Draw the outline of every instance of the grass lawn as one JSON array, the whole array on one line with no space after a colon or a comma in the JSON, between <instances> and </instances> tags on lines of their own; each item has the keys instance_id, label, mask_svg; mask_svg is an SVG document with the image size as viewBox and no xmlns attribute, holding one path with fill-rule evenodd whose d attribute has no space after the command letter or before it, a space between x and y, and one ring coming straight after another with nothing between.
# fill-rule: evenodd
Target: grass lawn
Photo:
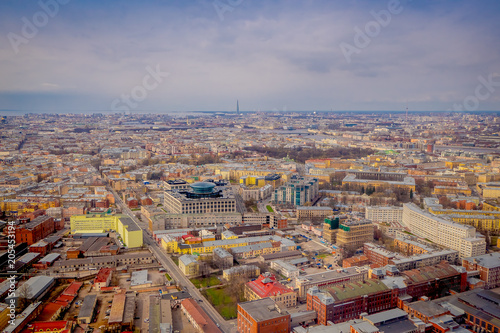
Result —
<instances>
[{"instance_id":1,"label":"grass lawn","mask_svg":"<svg viewBox=\"0 0 500 333\"><path fill-rule=\"evenodd\" d=\"M490 236L490 245L492 246L496 246L497 244L497 243L499 236Z\"/></svg>"},{"instance_id":2,"label":"grass lawn","mask_svg":"<svg viewBox=\"0 0 500 333\"><path fill-rule=\"evenodd\" d=\"M221 284L220 280L215 276L210 276L206 278L194 278L189 280L194 284L196 288L207 287L215 286Z\"/></svg>"},{"instance_id":3,"label":"grass lawn","mask_svg":"<svg viewBox=\"0 0 500 333\"><path fill-rule=\"evenodd\" d=\"M273 208L269 205L267 205L266 208L270 213L274 213L274 212Z\"/></svg>"},{"instance_id":4,"label":"grass lawn","mask_svg":"<svg viewBox=\"0 0 500 333\"><path fill-rule=\"evenodd\" d=\"M321 254L316 257L320 259L321 259L325 258L329 256L331 256L331 254Z\"/></svg>"},{"instance_id":5,"label":"grass lawn","mask_svg":"<svg viewBox=\"0 0 500 333\"><path fill-rule=\"evenodd\" d=\"M228 295L225 288L213 288L204 290L203 293L208 300L225 319L228 320L233 319L237 317L237 305L238 301L235 296Z\"/></svg>"},{"instance_id":6,"label":"grass lawn","mask_svg":"<svg viewBox=\"0 0 500 333\"><path fill-rule=\"evenodd\" d=\"M172 279L168 273L165 273L165 275L168 281L171 281Z\"/></svg>"}]
</instances>

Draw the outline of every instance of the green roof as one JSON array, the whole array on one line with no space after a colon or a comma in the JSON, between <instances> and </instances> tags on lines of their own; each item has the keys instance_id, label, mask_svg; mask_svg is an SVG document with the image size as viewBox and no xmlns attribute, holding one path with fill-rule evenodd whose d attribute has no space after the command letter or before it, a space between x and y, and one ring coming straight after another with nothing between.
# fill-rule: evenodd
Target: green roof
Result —
<instances>
[{"instance_id":1,"label":"green roof","mask_svg":"<svg viewBox=\"0 0 500 333\"><path fill-rule=\"evenodd\" d=\"M348 283L343 285L338 285L333 287L327 288L328 291L336 301L343 301L348 299L355 298L361 296L375 293L384 291L389 289L386 285L378 280L370 279L363 282L358 282Z\"/></svg>"}]
</instances>

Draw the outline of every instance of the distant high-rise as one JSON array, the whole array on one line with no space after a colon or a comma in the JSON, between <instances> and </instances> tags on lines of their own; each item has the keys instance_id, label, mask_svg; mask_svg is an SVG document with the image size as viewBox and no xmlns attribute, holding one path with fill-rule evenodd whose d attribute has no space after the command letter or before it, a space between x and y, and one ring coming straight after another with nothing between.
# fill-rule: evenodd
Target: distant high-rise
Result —
<instances>
[{"instance_id":1,"label":"distant high-rise","mask_svg":"<svg viewBox=\"0 0 500 333\"><path fill-rule=\"evenodd\" d=\"M239 111L239 100L237 100L237 111L236 109L237 114L241 113Z\"/></svg>"}]
</instances>

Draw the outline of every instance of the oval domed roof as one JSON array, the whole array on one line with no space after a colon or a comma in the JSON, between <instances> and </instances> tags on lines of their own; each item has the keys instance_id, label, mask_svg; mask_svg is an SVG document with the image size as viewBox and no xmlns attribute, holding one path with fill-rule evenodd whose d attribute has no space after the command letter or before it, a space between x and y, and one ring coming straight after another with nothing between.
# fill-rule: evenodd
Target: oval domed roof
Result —
<instances>
[{"instance_id":1,"label":"oval domed roof","mask_svg":"<svg viewBox=\"0 0 500 333\"><path fill-rule=\"evenodd\" d=\"M214 183L208 182L198 182L190 185L194 192L199 193L211 193L215 187L216 186Z\"/></svg>"}]
</instances>

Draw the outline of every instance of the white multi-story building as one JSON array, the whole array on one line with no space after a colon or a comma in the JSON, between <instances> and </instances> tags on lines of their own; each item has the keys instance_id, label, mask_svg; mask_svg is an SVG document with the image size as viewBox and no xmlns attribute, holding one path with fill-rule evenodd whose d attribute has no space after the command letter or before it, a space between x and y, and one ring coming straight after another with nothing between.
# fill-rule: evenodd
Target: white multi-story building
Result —
<instances>
[{"instance_id":1,"label":"white multi-story building","mask_svg":"<svg viewBox=\"0 0 500 333\"><path fill-rule=\"evenodd\" d=\"M213 183L207 182L200 182L189 185L192 189L164 191L164 206L168 213L177 214L194 214L217 213L232 213L237 212L235 196L230 187L222 186L217 186Z\"/></svg>"},{"instance_id":2,"label":"white multi-story building","mask_svg":"<svg viewBox=\"0 0 500 333\"><path fill-rule=\"evenodd\" d=\"M282 260L276 260L271 262L271 268L275 270L279 273L287 278L296 278L299 276L299 272L298 268L293 265L289 264L289 263Z\"/></svg>"},{"instance_id":3,"label":"white multi-story building","mask_svg":"<svg viewBox=\"0 0 500 333\"><path fill-rule=\"evenodd\" d=\"M439 245L455 250L459 251L460 257L470 257L484 254L486 250L486 244L485 239L476 235L476 229L472 226L455 223L434 215L426 211L421 209L413 203L406 203L403 208L403 224L414 234L419 237L425 238Z\"/></svg>"},{"instance_id":4,"label":"white multi-story building","mask_svg":"<svg viewBox=\"0 0 500 333\"><path fill-rule=\"evenodd\" d=\"M385 222L389 223L398 222L402 222L403 214L403 207L397 207L393 206L389 207L381 206L372 206L370 207L366 207L365 214L365 218L372 221L377 222Z\"/></svg>"}]
</instances>

